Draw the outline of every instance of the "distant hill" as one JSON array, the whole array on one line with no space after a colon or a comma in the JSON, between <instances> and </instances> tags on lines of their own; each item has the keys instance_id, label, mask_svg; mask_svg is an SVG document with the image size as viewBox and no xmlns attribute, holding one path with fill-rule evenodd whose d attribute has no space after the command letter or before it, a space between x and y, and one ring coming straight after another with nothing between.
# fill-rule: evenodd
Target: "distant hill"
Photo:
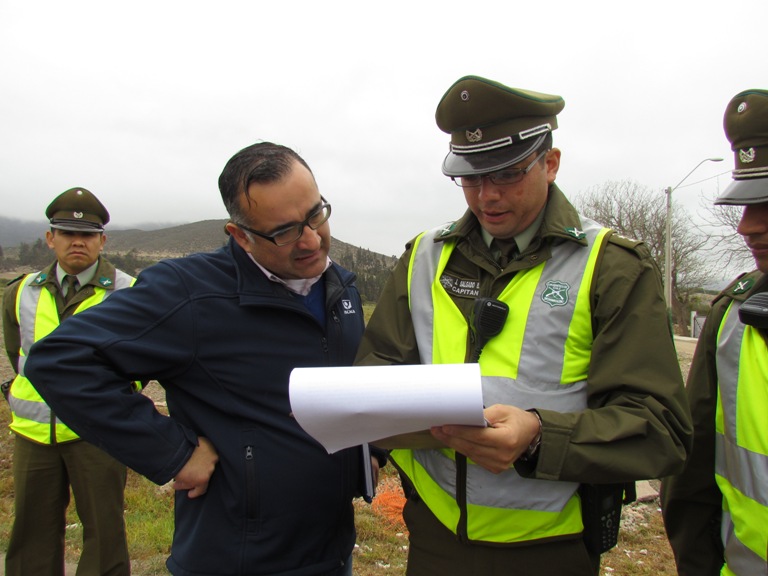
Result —
<instances>
[{"instance_id":1,"label":"distant hill","mask_svg":"<svg viewBox=\"0 0 768 576\"><path fill-rule=\"evenodd\" d=\"M22 242L29 243L35 242L39 238L44 238L45 231L49 229L48 224L45 220L37 221L24 221L3 216L0 216L0 245L4 248L19 246Z\"/></svg>"},{"instance_id":2,"label":"distant hill","mask_svg":"<svg viewBox=\"0 0 768 576\"><path fill-rule=\"evenodd\" d=\"M130 273L135 273L142 267L162 259L185 256L197 252L206 252L215 250L226 244L228 238L224 231L227 219L203 221L151 230L130 229L126 230L108 229L107 234L108 238L105 250L106 256ZM375 302L390 271L396 263L396 258L373 252L333 238L331 248L331 259L357 274L357 286L364 300ZM17 257L17 247L23 244L32 245L45 236L45 231L49 229L46 223L21 222L0 216L0 246L4 249L6 258ZM47 251L44 257L47 262Z\"/></svg>"},{"instance_id":3,"label":"distant hill","mask_svg":"<svg viewBox=\"0 0 768 576\"><path fill-rule=\"evenodd\" d=\"M126 252L134 250L143 255L159 258L182 256L197 252L204 252L214 250L224 245L227 241L227 236L224 231L224 226L228 220L208 220L149 231L136 229L128 230L107 230L108 241L105 250L109 252Z\"/></svg>"}]
</instances>

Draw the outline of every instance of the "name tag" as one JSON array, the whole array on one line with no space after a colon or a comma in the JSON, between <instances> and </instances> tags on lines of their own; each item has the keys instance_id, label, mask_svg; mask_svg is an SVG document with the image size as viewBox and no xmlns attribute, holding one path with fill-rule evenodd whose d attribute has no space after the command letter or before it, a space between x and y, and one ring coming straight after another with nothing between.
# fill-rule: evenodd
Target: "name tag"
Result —
<instances>
[{"instance_id":1,"label":"name tag","mask_svg":"<svg viewBox=\"0 0 768 576\"><path fill-rule=\"evenodd\" d=\"M445 274L440 277L440 282L444 289L450 294L459 297L476 299L480 294L480 281L472 279L464 279L455 277Z\"/></svg>"}]
</instances>

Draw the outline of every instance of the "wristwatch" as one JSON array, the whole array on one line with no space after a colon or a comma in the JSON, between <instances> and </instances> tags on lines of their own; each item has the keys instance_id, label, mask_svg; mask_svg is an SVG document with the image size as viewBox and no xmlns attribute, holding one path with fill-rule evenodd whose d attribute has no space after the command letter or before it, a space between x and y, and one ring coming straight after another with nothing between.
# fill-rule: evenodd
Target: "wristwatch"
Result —
<instances>
[{"instance_id":1,"label":"wristwatch","mask_svg":"<svg viewBox=\"0 0 768 576\"><path fill-rule=\"evenodd\" d=\"M524 453L518 459L525 462L532 460L537 453L541 443L542 433L542 424L541 417L535 409L527 410L537 417L539 427L538 432Z\"/></svg>"}]
</instances>

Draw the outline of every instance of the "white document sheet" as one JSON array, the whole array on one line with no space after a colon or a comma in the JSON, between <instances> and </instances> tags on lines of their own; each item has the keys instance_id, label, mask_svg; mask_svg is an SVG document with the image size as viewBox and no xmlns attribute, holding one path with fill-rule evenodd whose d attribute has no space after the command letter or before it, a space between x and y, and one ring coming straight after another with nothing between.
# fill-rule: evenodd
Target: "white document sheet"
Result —
<instances>
[{"instance_id":1,"label":"white document sheet","mask_svg":"<svg viewBox=\"0 0 768 576\"><path fill-rule=\"evenodd\" d=\"M414 365L298 368L291 372L289 392L293 415L305 431L322 444L329 453L360 444L396 435L424 430L434 426L453 424L484 426L482 390L479 364Z\"/></svg>"}]
</instances>

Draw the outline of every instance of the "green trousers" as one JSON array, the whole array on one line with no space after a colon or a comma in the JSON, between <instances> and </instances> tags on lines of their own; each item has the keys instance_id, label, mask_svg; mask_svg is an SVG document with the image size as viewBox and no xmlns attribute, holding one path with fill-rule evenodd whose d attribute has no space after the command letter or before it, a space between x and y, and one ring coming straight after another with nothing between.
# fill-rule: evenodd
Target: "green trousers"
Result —
<instances>
[{"instance_id":1,"label":"green trousers","mask_svg":"<svg viewBox=\"0 0 768 576\"><path fill-rule=\"evenodd\" d=\"M408 500L403 511L404 519L409 530L410 541L407 570L407 576L596 576L599 568L599 558L591 558L581 538L551 541L537 544L512 546L463 543L437 519L425 504L416 496Z\"/></svg>"},{"instance_id":2,"label":"green trousers","mask_svg":"<svg viewBox=\"0 0 768 576\"><path fill-rule=\"evenodd\" d=\"M83 544L76 576L129 576L130 568L124 519L124 494L127 472L124 466L96 447L84 441L77 441L58 445L44 445L32 442L17 435L14 446L13 467L15 498L14 506L15 516L6 558L6 576L63 576L66 512L70 499L70 485L74 496L77 513L83 526Z\"/></svg>"}]
</instances>

